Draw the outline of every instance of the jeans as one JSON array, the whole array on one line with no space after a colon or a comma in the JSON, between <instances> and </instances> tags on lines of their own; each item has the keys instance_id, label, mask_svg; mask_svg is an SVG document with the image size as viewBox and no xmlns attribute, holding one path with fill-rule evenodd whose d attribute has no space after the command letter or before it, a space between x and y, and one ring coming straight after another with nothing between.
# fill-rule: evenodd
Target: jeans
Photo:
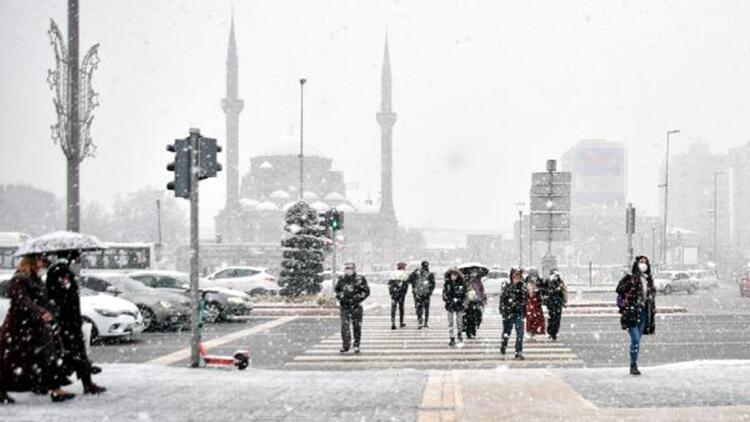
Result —
<instances>
[{"instance_id":1,"label":"jeans","mask_svg":"<svg viewBox=\"0 0 750 422\"><path fill-rule=\"evenodd\" d=\"M343 349L348 350L351 344L351 338L350 323L354 332L354 347L359 347L361 336L361 326L363 318L363 309L361 305L355 306L343 306L340 308L341 328L341 332Z\"/></svg>"},{"instance_id":2,"label":"jeans","mask_svg":"<svg viewBox=\"0 0 750 422\"><path fill-rule=\"evenodd\" d=\"M416 312L418 320L419 325L427 326L429 318L430 297L420 298L416 296L414 297L416 308Z\"/></svg>"},{"instance_id":3,"label":"jeans","mask_svg":"<svg viewBox=\"0 0 750 422\"><path fill-rule=\"evenodd\" d=\"M644 306L639 307L639 316L638 323L633 327L628 327L628 332L630 336L630 348L629 352L630 356L630 362L631 366L635 365L638 359L641 339L644 332L646 323L648 316L648 309Z\"/></svg>"},{"instance_id":4,"label":"jeans","mask_svg":"<svg viewBox=\"0 0 750 422\"><path fill-rule=\"evenodd\" d=\"M463 320L464 310L458 311L447 311L449 334L450 338L454 339L457 335L460 340L462 338L463 324ZM455 317L455 323L453 322Z\"/></svg>"},{"instance_id":5,"label":"jeans","mask_svg":"<svg viewBox=\"0 0 750 422\"><path fill-rule=\"evenodd\" d=\"M397 307L399 312L400 324L403 325L404 323L404 309L405 295L402 295L396 298L391 297L391 319L392 325L395 325L395 319Z\"/></svg>"},{"instance_id":6,"label":"jeans","mask_svg":"<svg viewBox=\"0 0 750 422\"><path fill-rule=\"evenodd\" d=\"M516 332L515 351L517 355L523 352L523 341L525 329L524 326L524 316L519 314L513 314L503 317L502 349L506 349L511 332L515 328Z\"/></svg>"}]
</instances>

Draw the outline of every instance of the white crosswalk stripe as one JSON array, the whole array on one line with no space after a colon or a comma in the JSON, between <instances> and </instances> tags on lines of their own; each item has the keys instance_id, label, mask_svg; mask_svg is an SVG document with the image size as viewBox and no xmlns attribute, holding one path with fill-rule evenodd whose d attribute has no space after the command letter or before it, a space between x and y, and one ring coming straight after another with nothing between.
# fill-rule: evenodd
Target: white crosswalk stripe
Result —
<instances>
[{"instance_id":1,"label":"white crosswalk stripe","mask_svg":"<svg viewBox=\"0 0 750 422\"><path fill-rule=\"evenodd\" d=\"M287 368L302 369L354 369L377 368L433 368L437 369L464 368L491 368L499 366L520 367L580 367L584 364L575 353L561 342L552 342L540 339L532 340L527 336L524 341L524 361L514 360L515 332L511 335L506 356L500 354L501 334L501 320L499 316L486 316L475 340L464 339L464 347L450 347L446 316L430 315L430 329L416 330L416 320L407 320L407 328L390 330L390 318L386 316L366 316L362 325L361 354L340 353L341 337L338 332L323 339L286 364Z\"/></svg>"}]
</instances>

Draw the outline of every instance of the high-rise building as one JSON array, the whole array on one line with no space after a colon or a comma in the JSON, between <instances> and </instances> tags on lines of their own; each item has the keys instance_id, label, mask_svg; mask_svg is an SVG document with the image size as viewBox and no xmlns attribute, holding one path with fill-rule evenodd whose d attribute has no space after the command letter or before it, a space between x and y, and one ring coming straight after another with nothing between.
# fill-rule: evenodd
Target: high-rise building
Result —
<instances>
[{"instance_id":1,"label":"high-rise building","mask_svg":"<svg viewBox=\"0 0 750 422\"><path fill-rule=\"evenodd\" d=\"M728 175L730 191L728 208L729 210L729 221L730 245L733 250L739 252L745 260L750 260L750 141L747 145L729 150L729 166Z\"/></svg>"}]
</instances>

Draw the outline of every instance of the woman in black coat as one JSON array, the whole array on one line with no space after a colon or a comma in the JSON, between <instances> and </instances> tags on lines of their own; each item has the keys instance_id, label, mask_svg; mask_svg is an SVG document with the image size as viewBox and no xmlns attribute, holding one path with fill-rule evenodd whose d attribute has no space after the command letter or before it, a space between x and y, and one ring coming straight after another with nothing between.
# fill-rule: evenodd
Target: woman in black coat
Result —
<instances>
[{"instance_id":1,"label":"woman in black coat","mask_svg":"<svg viewBox=\"0 0 750 422\"><path fill-rule=\"evenodd\" d=\"M447 313L449 333L449 346L456 346L456 336L458 339L458 347L463 347L463 337L462 339L464 307L467 297L467 288L462 274L457 269L449 269L445 274L442 296Z\"/></svg>"},{"instance_id":2,"label":"woman in black coat","mask_svg":"<svg viewBox=\"0 0 750 422\"><path fill-rule=\"evenodd\" d=\"M61 386L70 384L59 363L58 349L55 336L50 325L55 317L45 308L47 301L39 274L43 272L46 262L40 255L21 257L17 271L7 285L7 294L10 299L10 308L0 329L0 404L9 404L15 402L6 393L10 391L32 391L43 395L50 391L52 400L56 402L72 399L75 395L64 391Z\"/></svg>"},{"instance_id":3,"label":"woman in black coat","mask_svg":"<svg viewBox=\"0 0 750 422\"><path fill-rule=\"evenodd\" d=\"M630 375L641 375L637 363L642 335L649 335L655 333L655 297L656 293L649 260L644 256L637 256L635 260L630 274L625 275L619 282L616 290L617 294L617 302L621 316L621 325L623 329L628 331L630 338Z\"/></svg>"},{"instance_id":4,"label":"woman in black coat","mask_svg":"<svg viewBox=\"0 0 750 422\"><path fill-rule=\"evenodd\" d=\"M63 348L62 356L64 369L67 374L75 372L84 385L84 394L99 394L105 392L106 388L99 386L93 382L91 376L95 368L87 357L85 344L82 329L83 320L81 315L79 289L74 271L70 268L70 264L77 265L80 261L80 252L72 251L58 255L61 259L50 268L47 274L46 283L49 307L55 318L55 327L60 337Z\"/></svg>"}]
</instances>

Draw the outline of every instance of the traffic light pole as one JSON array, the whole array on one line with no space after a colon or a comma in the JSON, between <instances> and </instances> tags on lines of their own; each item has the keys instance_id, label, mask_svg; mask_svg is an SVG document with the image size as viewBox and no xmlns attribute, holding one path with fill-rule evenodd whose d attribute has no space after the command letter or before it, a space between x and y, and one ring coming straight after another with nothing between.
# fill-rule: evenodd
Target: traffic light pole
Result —
<instances>
[{"instance_id":1,"label":"traffic light pole","mask_svg":"<svg viewBox=\"0 0 750 422\"><path fill-rule=\"evenodd\" d=\"M337 253L336 234L337 230L334 228L331 229L332 245L332 275L333 287L335 287L337 280Z\"/></svg>"},{"instance_id":2,"label":"traffic light pole","mask_svg":"<svg viewBox=\"0 0 750 422\"><path fill-rule=\"evenodd\" d=\"M200 299L199 290L199 173L200 168L199 157L199 147L200 129L190 128L190 162L191 166L190 171L190 243L191 247L190 262L190 280L191 314L191 367L198 367L200 364L200 359L199 346L200 342L199 321L199 303Z\"/></svg>"}]
</instances>

